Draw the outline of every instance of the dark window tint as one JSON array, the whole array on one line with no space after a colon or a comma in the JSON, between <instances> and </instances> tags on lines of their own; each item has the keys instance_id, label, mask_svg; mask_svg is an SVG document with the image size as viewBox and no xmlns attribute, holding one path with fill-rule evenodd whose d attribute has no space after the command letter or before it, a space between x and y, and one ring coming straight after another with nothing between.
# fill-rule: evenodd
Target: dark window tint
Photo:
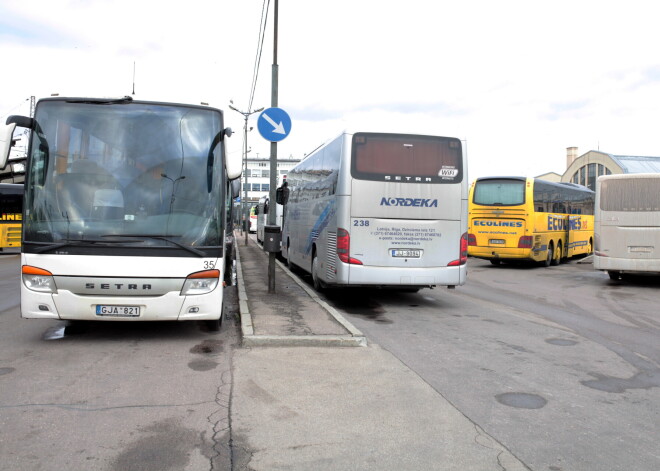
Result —
<instances>
[{"instance_id":1,"label":"dark window tint","mask_svg":"<svg viewBox=\"0 0 660 471\"><path fill-rule=\"evenodd\" d=\"M459 139L431 136L384 134L357 133L353 136L352 157L352 174L354 178L379 181L390 181L402 183L459 183L463 179L462 156L461 144Z\"/></svg>"},{"instance_id":2,"label":"dark window tint","mask_svg":"<svg viewBox=\"0 0 660 471\"><path fill-rule=\"evenodd\" d=\"M8 184L6 185L0 184L0 207L1 215L8 214L18 214L22 213L23 203L23 186L16 184Z\"/></svg>"}]
</instances>

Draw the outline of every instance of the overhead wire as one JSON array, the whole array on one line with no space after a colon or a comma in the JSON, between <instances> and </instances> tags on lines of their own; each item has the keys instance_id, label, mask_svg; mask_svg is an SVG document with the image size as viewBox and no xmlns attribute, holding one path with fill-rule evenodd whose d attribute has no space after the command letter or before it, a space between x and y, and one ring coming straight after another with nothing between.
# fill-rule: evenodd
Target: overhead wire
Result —
<instances>
[{"instance_id":1,"label":"overhead wire","mask_svg":"<svg viewBox=\"0 0 660 471\"><path fill-rule=\"evenodd\" d=\"M253 70L253 76L248 104L248 110L252 109L256 87L258 80L261 56L262 54L269 8L270 4L270 0L263 0L262 10L257 47L257 52L255 58L255 62Z\"/></svg>"}]
</instances>

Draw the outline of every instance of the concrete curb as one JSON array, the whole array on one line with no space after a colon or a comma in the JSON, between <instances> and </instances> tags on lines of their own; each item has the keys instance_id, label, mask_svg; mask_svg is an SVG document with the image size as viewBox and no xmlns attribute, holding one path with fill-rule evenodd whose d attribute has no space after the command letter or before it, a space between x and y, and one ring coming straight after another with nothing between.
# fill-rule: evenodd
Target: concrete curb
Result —
<instances>
[{"instance_id":1,"label":"concrete curb","mask_svg":"<svg viewBox=\"0 0 660 471\"><path fill-rule=\"evenodd\" d=\"M255 335L250 311L248 305L248 299L241 267L239 250L237 246L236 251L236 263L240 318L243 337L242 342L244 346L300 346L349 347L367 346L367 340L363 333L350 323L338 312L323 300L298 277L279 261L275 261L306 293L324 309L341 325L348 331L350 335L307 335L299 336Z\"/></svg>"}]
</instances>

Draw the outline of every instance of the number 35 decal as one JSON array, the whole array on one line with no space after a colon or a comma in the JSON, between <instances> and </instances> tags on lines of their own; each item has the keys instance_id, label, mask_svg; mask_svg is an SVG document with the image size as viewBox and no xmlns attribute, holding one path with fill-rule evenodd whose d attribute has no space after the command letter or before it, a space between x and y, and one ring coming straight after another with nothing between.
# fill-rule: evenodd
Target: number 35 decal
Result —
<instances>
[{"instance_id":1,"label":"number 35 decal","mask_svg":"<svg viewBox=\"0 0 660 471\"><path fill-rule=\"evenodd\" d=\"M216 261L214 260L210 260L208 261L204 261L204 269L214 269L216 265Z\"/></svg>"}]
</instances>

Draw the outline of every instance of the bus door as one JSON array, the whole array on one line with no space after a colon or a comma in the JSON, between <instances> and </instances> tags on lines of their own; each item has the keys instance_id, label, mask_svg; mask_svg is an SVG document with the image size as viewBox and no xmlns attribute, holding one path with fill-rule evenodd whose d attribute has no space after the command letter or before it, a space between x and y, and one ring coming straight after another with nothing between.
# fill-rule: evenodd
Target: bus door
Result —
<instances>
[{"instance_id":1,"label":"bus door","mask_svg":"<svg viewBox=\"0 0 660 471\"><path fill-rule=\"evenodd\" d=\"M461 221L461 205L456 203L461 197L461 185L408 185L374 182L354 179L352 185L352 194L350 206L350 227L346 228L350 236L350 256L360 261L363 266L413 268L444 267L458 258L460 250L460 238L465 230Z\"/></svg>"},{"instance_id":2,"label":"bus door","mask_svg":"<svg viewBox=\"0 0 660 471\"><path fill-rule=\"evenodd\" d=\"M581 253L585 253L587 250L586 245L589 243L581 237L582 223L582 217L579 215L569 215L568 217L567 238L566 236L567 244L567 249L565 252L565 256L569 258Z\"/></svg>"}]
</instances>

